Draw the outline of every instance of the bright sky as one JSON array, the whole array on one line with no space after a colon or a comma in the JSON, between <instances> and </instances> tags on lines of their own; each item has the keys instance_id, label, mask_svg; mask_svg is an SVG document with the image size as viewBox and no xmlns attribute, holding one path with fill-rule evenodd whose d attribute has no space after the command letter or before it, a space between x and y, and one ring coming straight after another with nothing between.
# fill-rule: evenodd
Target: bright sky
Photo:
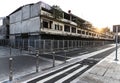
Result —
<instances>
[{"instance_id":1,"label":"bright sky","mask_svg":"<svg viewBox=\"0 0 120 83\"><path fill-rule=\"evenodd\" d=\"M120 24L120 0L41 0L44 2L49 4L50 5L56 5L60 6L63 10L64 11L66 11L71 10L71 14L72 13L90 22L95 26L100 28L101 27L105 27L107 26L112 28L112 25L119 24ZM16 9L21 6L27 4L31 3L35 3L39 1L40 0L1 0L0 3L0 17L2 17L8 15Z\"/></svg>"}]
</instances>

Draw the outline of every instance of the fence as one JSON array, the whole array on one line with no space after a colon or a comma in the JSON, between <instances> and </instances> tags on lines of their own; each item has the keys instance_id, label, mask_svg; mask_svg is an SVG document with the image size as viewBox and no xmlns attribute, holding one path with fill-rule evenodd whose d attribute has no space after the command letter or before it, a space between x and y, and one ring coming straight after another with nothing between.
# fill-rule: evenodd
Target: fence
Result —
<instances>
[{"instance_id":1,"label":"fence","mask_svg":"<svg viewBox=\"0 0 120 83\"><path fill-rule=\"evenodd\" d=\"M30 39L19 39L15 40L0 40L0 46L10 46L10 47L24 50L28 50L28 51L32 50L36 51L34 50L39 50L40 54L41 53L51 52L56 51L54 52L62 50L67 50L77 48L88 47L101 46L112 43L111 41L101 41L85 40L44 40L38 39L34 40Z\"/></svg>"}]
</instances>

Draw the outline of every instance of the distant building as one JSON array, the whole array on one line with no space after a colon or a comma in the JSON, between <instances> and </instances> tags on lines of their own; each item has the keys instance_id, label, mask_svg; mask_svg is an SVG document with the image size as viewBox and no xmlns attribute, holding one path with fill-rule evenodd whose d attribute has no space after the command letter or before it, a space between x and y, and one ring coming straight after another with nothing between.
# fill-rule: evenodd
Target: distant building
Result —
<instances>
[{"instance_id":1,"label":"distant building","mask_svg":"<svg viewBox=\"0 0 120 83\"><path fill-rule=\"evenodd\" d=\"M69 11L68 13L64 12L60 7L56 6L50 6L47 4L43 2L37 2L39 3L25 5L19 8L13 12L9 15L10 21L10 34L9 32L10 39L35 39L37 38L42 39L46 39L63 40L77 40L84 39L109 40L113 40L113 36L110 32L106 33L100 33L95 30L91 23L77 16L72 14L70 10Z\"/></svg>"},{"instance_id":2,"label":"distant building","mask_svg":"<svg viewBox=\"0 0 120 83\"><path fill-rule=\"evenodd\" d=\"M9 22L8 17L5 17L0 19L1 20L0 31L0 39L8 39L9 37Z\"/></svg>"}]
</instances>

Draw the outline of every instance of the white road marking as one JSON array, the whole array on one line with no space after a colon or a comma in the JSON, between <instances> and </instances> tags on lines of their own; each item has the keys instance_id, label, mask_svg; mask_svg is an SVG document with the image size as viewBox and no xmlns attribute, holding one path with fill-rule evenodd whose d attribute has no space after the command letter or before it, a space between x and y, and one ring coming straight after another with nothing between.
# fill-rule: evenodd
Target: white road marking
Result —
<instances>
[{"instance_id":1,"label":"white road marking","mask_svg":"<svg viewBox=\"0 0 120 83\"><path fill-rule=\"evenodd\" d=\"M42 80L41 80L38 82L36 83L44 83L46 81L51 79L55 77L68 71L80 65L81 64L77 64L64 70L55 74L48 77Z\"/></svg>"},{"instance_id":2,"label":"white road marking","mask_svg":"<svg viewBox=\"0 0 120 83\"><path fill-rule=\"evenodd\" d=\"M95 55L103 52L115 47L115 44L111 44L112 47L107 48L90 53L86 54L85 54L82 56L80 56L73 58L67 60L68 62L72 60L77 59L79 58L81 62L82 60ZM65 65L65 66L59 68L52 71L50 71L48 72L35 77L33 77L21 83L26 83L30 81L38 78L48 74L54 72L63 68L63 67L67 67L69 65ZM70 63L70 65L71 65L71 64Z\"/></svg>"},{"instance_id":3,"label":"white road marking","mask_svg":"<svg viewBox=\"0 0 120 83\"><path fill-rule=\"evenodd\" d=\"M26 83L33 80L43 76L56 71L68 66L70 65L66 65L65 66L58 68L52 71L50 71L46 73L40 75L32 78L21 83ZM73 64L69 64L71 65Z\"/></svg>"},{"instance_id":4,"label":"white road marking","mask_svg":"<svg viewBox=\"0 0 120 83\"><path fill-rule=\"evenodd\" d=\"M79 72L83 70L89 66L87 65L84 66L79 69L78 69L70 74L66 76L55 82L56 83L61 83L66 80L73 76Z\"/></svg>"},{"instance_id":5,"label":"white road marking","mask_svg":"<svg viewBox=\"0 0 120 83\"><path fill-rule=\"evenodd\" d=\"M84 54L89 52L87 51L83 52L78 54Z\"/></svg>"},{"instance_id":6,"label":"white road marking","mask_svg":"<svg viewBox=\"0 0 120 83\"><path fill-rule=\"evenodd\" d=\"M115 47L116 46L112 46L112 47L107 48L97 51L91 53L85 54L84 55L75 57L67 60L68 61L74 60L75 59L79 59L77 58L82 59L80 61L87 58L95 55L106 51L111 49Z\"/></svg>"}]
</instances>

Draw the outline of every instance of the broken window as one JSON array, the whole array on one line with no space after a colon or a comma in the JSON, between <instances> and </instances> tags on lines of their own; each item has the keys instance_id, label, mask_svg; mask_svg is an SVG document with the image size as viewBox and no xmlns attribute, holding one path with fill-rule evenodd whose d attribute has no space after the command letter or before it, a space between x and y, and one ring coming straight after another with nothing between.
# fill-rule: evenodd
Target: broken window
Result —
<instances>
[{"instance_id":1,"label":"broken window","mask_svg":"<svg viewBox=\"0 0 120 83\"><path fill-rule=\"evenodd\" d=\"M55 24L55 30L59 30L59 25L57 24Z\"/></svg>"},{"instance_id":2,"label":"broken window","mask_svg":"<svg viewBox=\"0 0 120 83\"><path fill-rule=\"evenodd\" d=\"M64 25L64 31L66 32L70 32L70 26L66 25Z\"/></svg>"},{"instance_id":3,"label":"broken window","mask_svg":"<svg viewBox=\"0 0 120 83\"><path fill-rule=\"evenodd\" d=\"M80 34L81 34L81 30L77 30L77 33Z\"/></svg>"},{"instance_id":4,"label":"broken window","mask_svg":"<svg viewBox=\"0 0 120 83\"><path fill-rule=\"evenodd\" d=\"M71 21L76 22L76 17L74 16L70 17L72 18Z\"/></svg>"},{"instance_id":5,"label":"broken window","mask_svg":"<svg viewBox=\"0 0 120 83\"><path fill-rule=\"evenodd\" d=\"M91 33L88 34L91 35Z\"/></svg>"},{"instance_id":6,"label":"broken window","mask_svg":"<svg viewBox=\"0 0 120 83\"><path fill-rule=\"evenodd\" d=\"M43 20L43 28L47 28L51 29L52 27L52 25L53 21Z\"/></svg>"},{"instance_id":7,"label":"broken window","mask_svg":"<svg viewBox=\"0 0 120 83\"><path fill-rule=\"evenodd\" d=\"M43 28L48 28L48 22L47 21L43 21Z\"/></svg>"},{"instance_id":8,"label":"broken window","mask_svg":"<svg viewBox=\"0 0 120 83\"><path fill-rule=\"evenodd\" d=\"M76 28L74 27L72 27L72 33L76 33Z\"/></svg>"},{"instance_id":9,"label":"broken window","mask_svg":"<svg viewBox=\"0 0 120 83\"><path fill-rule=\"evenodd\" d=\"M82 31L82 34L85 34L85 31Z\"/></svg>"},{"instance_id":10,"label":"broken window","mask_svg":"<svg viewBox=\"0 0 120 83\"><path fill-rule=\"evenodd\" d=\"M86 35L88 35L88 32L86 32Z\"/></svg>"},{"instance_id":11,"label":"broken window","mask_svg":"<svg viewBox=\"0 0 120 83\"><path fill-rule=\"evenodd\" d=\"M64 19L70 20L70 15L66 13L64 13Z\"/></svg>"},{"instance_id":12,"label":"broken window","mask_svg":"<svg viewBox=\"0 0 120 83\"><path fill-rule=\"evenodd\" d=\"M55 30L59 30L62 31L62 26L58 24L55 24Z\"/></svg>"},{"instance_id":13,"label":"broken window","mask_svg":"<svg viewBox=\"0 0 120 83\"><path fill-rule=\"evenodd\" d=\"M60 29L62 32L63 26L60 25L59 27L59 31Z\"/></svg>"}]
</instances>

